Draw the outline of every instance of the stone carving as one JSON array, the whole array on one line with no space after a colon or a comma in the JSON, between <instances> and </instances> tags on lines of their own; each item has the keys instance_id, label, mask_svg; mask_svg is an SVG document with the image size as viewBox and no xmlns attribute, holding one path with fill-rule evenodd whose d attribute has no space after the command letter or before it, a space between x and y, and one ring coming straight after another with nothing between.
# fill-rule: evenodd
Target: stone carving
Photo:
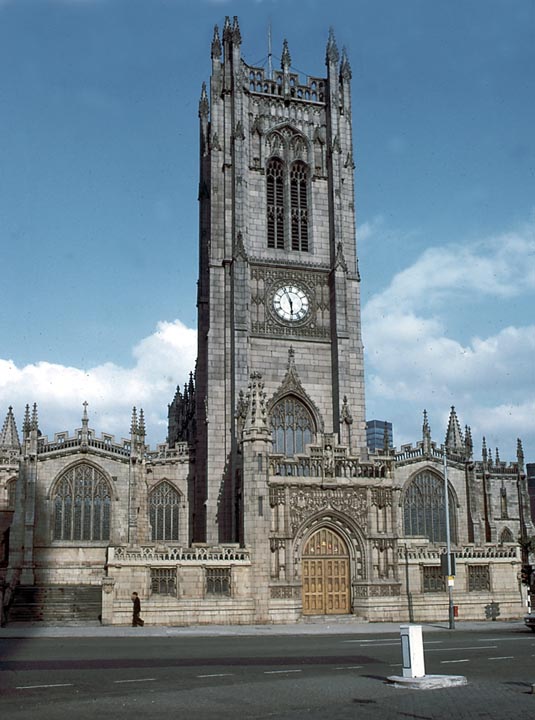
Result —
<instances>
[{"instance_id":1,"label":"stone carving","mask_svg":"<svg viewBox=\"0 0 535 720\"><path fill-rule=\"evenodd\" d=\"M346 514L364 530L367 526L367 505L366 490L361 488L354 489L348 488L325 489L315 488L290 488L290 515L292 532L295 534L300 526L311 516L319 512L330 509Z\"/></svg>"},{"instance_id":2,"label":"stone carving","mask_svg":"<svg viewBox=\"0 0 535 720\"><path fill-rule=\"evenodd\" d=\"M270 595L272 599L300 599L301 595L301 588L293 586L272 586L270 589Z\"/></svg>"},{"instance_id":3,"label":"stone carving","mask_svg":"<svg viewBox=\"0 0 535 720\"><path fill-rule=\"evenodd\" d=\"M372 491L372 504L380 508L388 507L392 506L392 490L388 488L374 488Z\"/></svg>"}]
</instances>

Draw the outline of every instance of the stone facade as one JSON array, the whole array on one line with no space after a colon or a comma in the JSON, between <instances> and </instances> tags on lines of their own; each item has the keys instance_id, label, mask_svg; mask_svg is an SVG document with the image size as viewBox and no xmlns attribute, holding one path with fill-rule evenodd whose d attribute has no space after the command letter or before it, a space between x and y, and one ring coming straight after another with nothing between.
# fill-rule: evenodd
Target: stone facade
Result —
<instances>
[{"instance_id":1,"label":"stone facade","mask_svg":"<svg viewBox=\"0 0 535 720\"><path fill-rule=\"evenodd\" d=\"M198 355L196 372L170 402L168 440L153 451L146 444L143 412L134 409L129 437L119 442L111 435L95 436L85 406L79 430L57 433L51 441L40 433L36 406L26 409L21 442L10 408L0 438L0 479L4 604L11 605L17 587L90 585L102 587L102 623L129 623L133 588L139 592L146 622L163 624L291 622L308 615L350 614L370 620L439 620L447 616L448 598L441 563L448 527L456 563L455 600L462 618L482 619L489 603L499 603L501 618L521 615L525 598L519 578L532 532L521 443L514 464L503 463L483 446L481 460L475 460L469 427L463 433L453 408L443 444L434 443L425 413L421 440L412 446L369 452L366 446L363 350L360 321L360 277L356 252L350 62L330 34L326 54L327 76L302 79L292 71L288 44L283 48L281 69L271 74L243 62L239 23L226 19L221 36L216 28L212 42L210 93L203 87L200 102L200 256L198 294Z\"/></svg>"}]
</instances>

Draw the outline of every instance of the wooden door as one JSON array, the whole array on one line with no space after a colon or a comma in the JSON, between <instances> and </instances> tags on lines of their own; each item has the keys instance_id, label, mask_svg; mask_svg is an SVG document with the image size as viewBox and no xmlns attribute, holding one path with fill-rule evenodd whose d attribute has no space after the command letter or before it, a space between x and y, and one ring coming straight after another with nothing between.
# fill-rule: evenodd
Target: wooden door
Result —
<instances>
[{"instance_id":1,"label":"wooden door","mask_svg":"<svg viewBox=\"0 0 535 720\"><path fill-rule=\"evenodd\" d=\"M350 610L350 594L349 555L346 544L338 534L326 527L317 531L310 537L305 546L302 559L302 586L303 614L307 615L330 614L348 614Z\"/></svg>"}]
</instances>

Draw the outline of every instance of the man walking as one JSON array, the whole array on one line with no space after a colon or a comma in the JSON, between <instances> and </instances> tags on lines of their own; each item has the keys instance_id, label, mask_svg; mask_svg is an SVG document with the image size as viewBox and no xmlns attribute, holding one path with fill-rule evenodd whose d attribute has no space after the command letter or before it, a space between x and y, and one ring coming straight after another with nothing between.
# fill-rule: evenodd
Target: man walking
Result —
<instances>
[{"instance_id":1,"label":"man walking","mask_svg":"<svg viewBox=\"0 0 535 720\"><path fill-rule=\"evenodd\" d=\"M131 597L133 604L133 612L132 625L133 627L140 626L144 626L144 621L140 618L141 607L140 600L137 592L133 592Z\"/></svg>"}]
</instances>

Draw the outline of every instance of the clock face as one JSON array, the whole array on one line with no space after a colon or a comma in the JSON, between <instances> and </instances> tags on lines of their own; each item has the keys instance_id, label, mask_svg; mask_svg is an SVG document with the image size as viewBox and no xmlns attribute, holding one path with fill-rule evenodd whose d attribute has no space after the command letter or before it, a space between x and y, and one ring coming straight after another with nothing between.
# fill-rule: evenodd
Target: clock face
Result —
<instances>
[{"instance_id":1,"label":"clock face","mask_svg":"<svg viewBox=\"0 0 535 720\"><path fill-rule=\"evenodd\" d=\"M308 313L309 309L309 300L307 294L303 289L293 285L285 285L276 290L273 299L273 308L277 315L283 320L289 322L296 322L304 319Z\"/></svg>"}]
</instances>

